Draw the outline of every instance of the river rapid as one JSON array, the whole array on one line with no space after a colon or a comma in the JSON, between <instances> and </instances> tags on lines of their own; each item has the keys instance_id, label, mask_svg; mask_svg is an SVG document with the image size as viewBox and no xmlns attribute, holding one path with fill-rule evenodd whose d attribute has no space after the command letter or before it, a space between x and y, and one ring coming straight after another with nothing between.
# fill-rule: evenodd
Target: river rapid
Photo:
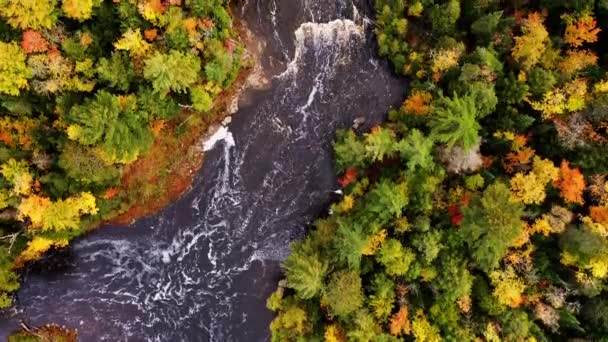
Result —
<instances>
[{"instance_id":1,"label":"river rapid","mask_svg":"<svg viewBox=\"0 0 608 342\"><path fill-rule=\"evenodd\" d=\"M32 326L52 322L76 328L82 341L268 341L272 315L265 307L265 301L280 279L280 261L287 256L289 243L303 234L306 226L338 196L332 192L337 188L333 169L331 143L336 129L351 126L355 118L365 117L365 124L359 129L366 130L383 120L388 109L399 104L403 97L404 81L393 76L389 65L376 56L370 6L366 1L336 0L244 0L234 8L234 14L256 39L259 64L254 73L256 79L240 96L239 107L231 122L203 146L207 151L204 164L188 193L158 214L127 226L104 227L74 242L68 251L48 257L26 270L15 308L0 319L0 338L4 338L23 321Z\"/></svg>"}]
</instances>

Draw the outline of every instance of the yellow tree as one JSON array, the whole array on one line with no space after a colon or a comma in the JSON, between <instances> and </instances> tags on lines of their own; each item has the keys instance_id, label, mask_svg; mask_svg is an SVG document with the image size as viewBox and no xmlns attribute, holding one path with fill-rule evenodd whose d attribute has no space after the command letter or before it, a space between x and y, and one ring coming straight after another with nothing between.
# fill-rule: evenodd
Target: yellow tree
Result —
<instances>
[{"instance_id":1,"label":"yellow tree","mask_svg":"<svg viewBox=\"0 0 608 342\"><path fill-rule=\"evenodd\" d=\"M542 113L544 118L548 119L556 115L575 112L584 109L585 107L588 96L588 88L587 81L581 78L577 78L566 84L561 88L556 88L545 93L541 101L529 101L532 108Z\"/></svg>"},{"instance_id":2,"label":"yellow tree","mask_svg":"<svg viewBox=\"0 0 608 342\"><path fill-rule=\"evenodd\" d=\"M549 34L543 23L544 19L540 13L535 12L528 15L521 27L522 35L514 38L515 40L515 45L512 50L512 55L518 63L520 63L524 69L528 70L539 61L546 48L549 41Z\"/></svg>"},{"instance_id":3,"label":"yellow tree","mask_svg":"<svg viewBox=\"0 0 608 342\"><path fill-rule=\"evenodd\" d=\"M535 156L534 159L532 171L528 174L518 173L511 179L510 183L512 198L525 204L540 204L544 202L546 196L545 189L547 184L551 181L556 181L559 177L559 169L553 165L552 161Z\"/></svg>"},{"instance_id":4,"label":"yellow tree","mask_svg":"<svg viewBox=\"0 0 608 342\"><path fill-rule=\"evenodd\" d=\"M25 63L26 57L22 49L15 43L5 43L0 41L0 94L18 96L21 89L28 89L28 79L32 76Z\"/></svg>"},{"instance_id":5,"label":"yellow tree","mask_svg":"<svg viewBox=\"0 0 608 342\"><path fill-rule=\"evenodd\" d=\"M57 19L56 4L56 0L5 0L0 2L0 15L6 18L8 23L15 28L22 29L40 29L44 28L49 29L53 27Z\"/></svg>"},{"instance_id":6,"label":"yellow tree","mask_svg":"<svg viewBox=\"0 0 608 342\"><path fill-rule=\"evenodd\" d=\"M62 0L62 9L67 17L81 21L91 18L93 10L94 2L93 0Z\"/></svg>"},{"instance_id":7,"label":"yellow tree","mask_svg":"<svg viewBox=\"0 0 608 342\"><path fill-rule=\"evenodd\" d=\"M590 66L596 65L598 60L598 56L594 53L589 50L570 50L566 52L566 56L562 59L558 66L561 71L567 75L572 75L577 72L582 70Z\"/></svg>"},{"instance_id":8,"label":"yellow tree","mask_svg":"<svg viewBox=\"0 0 608 342\"><path fill-rule=\"evenodd\" d=\"M499 303L514 308L519 306L524 302L523 294L526 287L524 281L518 277L513 268L509 266L505 271L495 271L490 274L491 281L494 288L493 295L495 296Z\"/></svg>"},{"instance_id":9,"label":"yellow tree","mask_svg":"<svg viewBox=\"0 0 608 342\"><path fill-rule=\"evenodd\" d=\"M54 240L43 237L37 236L32 239L28 244L25 250L22 251L15 261L15 266L21 266L30 261L36 260L52 247L64 247L68 245L68 241L63 239L59 240Z\"/></svg>"},{"instance_id":10,"label":"yellow tree","mask_svg":"<svg viewBox=\"0 0 608 342\"><path fill-rule=\"evenodd\" d=\"M17 161L14 159L10 159L0 167L0 173L13 187L11 191L14 195L29 195L33 181L33 177L30 173L26 162L22 161Z\"/></svg>"},{"instance_id":11,"label":"yellow tree","mask_svg":"<svg viewBox=\"0 0 608 342\"><path fill-rule=\"evenodd\" d=\"M437 342L442 341L441 336L437 327L433 326L426 318L424 312L420 309L418 309L412 323L412 331L415 337L417 342Z\"/></svg>"},{"instance_id":12,"label":"yellow tree","mask_svg":"<svg viewBox=\"0 0 608 342\"><path fill-rule=\"evenodd\" d=\"M147 42L143 38L139 30L128 29L121 38L113 44L117 50L124 50L129 52L132 56L137 57L141 57L147 54L150 50L152 46Z\"/></svg>"},{"instance_id":13,"label":"yellow tree","mask_svg":"<svg viewBox=\"0 0 608 342\"><path fill-rule=\"evenodd\" d=\"M36 195L23 199L18 208L18 219L24 221L27 217L31 222L33 228L45 231L50 230L58 231L65 230L77 230L80 226L80 217L89 214L96 214L97 210L95 198L91 193L84 192L79 195L67 199L54 202L47 198Z\"/></svg>"},{"instance_id":14,"label":"yellow tree","mask_svg":"<svg viewBox=\"0 0 608 342\"><path fill-rule=\"evenodd\" d=\"M515 175L510 181L511 194L513 199L524 203L525 204L540 204L544 201L546 196L545 191L545 187L546 183L542 183L534 173L532 173L525 175L520 172Z\"/></svg>"}]
</instances>

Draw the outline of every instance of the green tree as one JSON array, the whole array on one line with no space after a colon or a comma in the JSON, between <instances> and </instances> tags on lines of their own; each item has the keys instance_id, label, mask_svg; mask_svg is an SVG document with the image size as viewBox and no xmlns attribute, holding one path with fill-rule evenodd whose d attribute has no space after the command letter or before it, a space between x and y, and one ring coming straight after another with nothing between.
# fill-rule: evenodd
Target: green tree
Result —
<instances>
[{"instance_id":1,"label":"green tree","mask_svg":"<svg viewBox=\"0 0 608 342\"><path fill-rule=\"evenodd\" d=\"M190 98L192 102L192 107L197 111L202 112L206 112L210 110L213 106L213 99L211 95L201 86L197 86L192 88L190 92Z\"/></svg>"},{"instance_id":2,"label":"green tree","mask_svg":"<svg viewBox=\"0 0 608 342\"><path fill-rule=\"evenodd\" d=\"M328 308L331 313L340 317L345 318L363 305L364 298L361 278L358 272L352 271L339 271L332 274L323 295L322 301L328 305Z\"/></svg>"},{"instance_id":3,"label":"green tree","mask_svg":"<svg viewBox=\"0 0 608 342\"><path fill-rule=\"evenodd\" d=\"M417 167L425 171L434 167L433 155L434 141L429 137L425 137L419 129L412 129L406 137L398 142L396 148L399 152L400 155L403 160L407 160L406 164L409 171L414 171Z\"/></svg>"},{"instance_id":4,"label":"green tree","mask_svg":"<svg viewBox=\"0 0 608 342\"><path fill-rule=\"evenodd\" d=\"M415 259L416 255L408 248L403 246L397 239L388 239L382 246L375 257L379 263L385 266L385 272L390 275L405 275L409 269L410 265Z\"/></svg>"},{"instance_id":5,"label":"green tree","mask_svg":"<svg viewBox=\"0 0 608 342\"><path fill-rule=\"evenodd\" d=\"M463 238L470 247L472 256L478 267L487 272L497 267L499 262L513 243L521 234L523 227L523 223L521 219L524 209L523 204L511 201L511 194L508 187L500 181L489 186L484 192L482 196L476 195L472 198L470 205L462 209L464 217L460 229Z\"/></svg>"},{"instance_id":6,"label":"green tree","mask_svg":"<svg viewBox=\"0 0 608 342\"><path fill-rule=\"evenodd\" d=\"M408 187L406 182L396 183L386 179L382 179L370 192L366 197L366 205L365 210L378 218L380 222L388 221L392 218L400 218L402 215L405 208L409 202L409 194Z\"/></svg>"},{"instance_id":7,"label":"green tree","mask_svg":"<svg viewBox=\"0 0 608 342\"><path fill-rule=\"evenodd\" d=\"M274 320L270 323L270 328L272 335L271 342L295 341L299 341L298 337L303 337L310 333L312 326L306 310L296 303L290 302L285 305Z\"/></svg>"},{"instance_id":8,"label":"green tree","mask_svg":"<svg viewBox=\"0 0 608 342\"><path fill-rule=\"evenodd\" d=\"M375 2L376 12L376 35L379 47L379 52L381 56L389 57L398 73L403 73L406 60L406 56L408 51L408 45L406 42L406 37L408 30L408 22L406 18L406 1L402 0L379 0Z\"/></svg>"},{"instance_id":9,"label":"green tree","mask_svg":"<svg viewBox=\"0 0 608 342\"><path fill-rule=\"evenodd\" d=\"M550 90L556 85L558 81L556 76L553 71L546 70L540 67L533 67L529 73L528 78L528 83L530 91L533 95L537 96L541 96Z\"/></svg>"},{"instance_id":10,"label":"green tree","mask_svg":"<svg viewBox=\"0 0 608 342\"><path fill-rule=\"evenodd\" d=\"M498 11L483 16L471 24L471 31L480 41L485 42L489 42L492 38L498 27L502 17L504 11Z\"/></svg>"},{"instance_id":11,"label":"green tree","mask_svg":"<svg viewBox=\"0 0 608 342\"><path fill-rule=\"evenodd\" d=\"M151 57L145 60L144 75L145 79L151 81L155 91L163 96L167 95L171 91L182 93L186 92L199 78L198 74L201 69L201 62L197 56L189 54L188 55L176 50L172 50L168 54L157 52Z\"/></svg>"},{"instance_id":12,"label":"green tree","mask_svg":"<svg viewBox=\"0 0 608 342\"><path fill-rule=\"evenodd\" d=\"M70 177L85 184L108 185L116 183L120 176L120 171L113 165L103 160L90 148L74 143L67 143L59 157L58 164L66 173Z\"/></svg>"},{"instance_id":13,"label":"green tree","mask_svg":"<svg viewBox=\"0 0 608 342\"><path fill-rule=\"evenodd\" d=\"M337 259L352 269L359 269L363 251L368 242L367 236L363 232L361 226L347 221L340 221L336 233L336 237L334 240L334 248Z\"/></svg>"},{"instance_id":14,"label":"green tree","mask_svg":"<svg viewBox=\"0 0 608 342\"><path fill-rule=\"evenodd\" d=\"M84 104L75 106L69 111L68 119L71 124L67 129L68 137L84 145L99 145L104 153L104 159L114 162L129 163L136 159L140 153L148 149L152 141L152 135L148 126L148 113L138 110L136 98L132 95L119 97L102 90L98 92L93 99L87 99Z\"/></svg>"},{"instance_id":15,"label":"green tree","mask_svg":"<svg viewBox=\"0 0 608 342\"><path fill-rule=\"evenodd\" d=\"M358 342L364 342L377 341L381 332L380 326L376 322L370 314L365 310L359 310L354 316L353 329L349 330L347 334L348 340Z\"/></svg>"},{"instance_id":16,"label":"green tree","mask_svg":"<svg viewBox=\"0 0 608 342\"><path fill-rule=\"evenodd\" d=\"M114 88L121 91L128 91L131 83L135 81L135 73L133 63L126 52L117 51L112 54L111 58L101 58L97 65L96 71L99 78L101 80L108 83L110 87Z\"/></svg>"},{"instance_id":17,"label":"green tree","mask_svg":"<svg viewBox=\"0 0 608 342\"><path fill-rule=\"evenodd\" d=\"M7 248L2 246L0 249L0 309L6 308L10 306L12 301L9 296L12 292L16 291L19 287L19 275L15 273L12 269L12 263Z\"/></svg>"},{"instance_id":18,"label":"green tree","mask_svg":"<svg viewBox=\"0 0 608 342\"><path fill-rule=\"evenodd\" d=\"M297 296L303 299L308 299L313 297L320 293L324 283L324 279L328 270L328 266L320 257L318 252L314 251L311 245L305 242L297 242L292 245L291 253L285 261L282 266L285 271L288 286L296 290Z\"/></svg>"},{"instance_id":19,"label":"green tree","mask_svg":"<svg viewBox=\"0 0 608 342\"><path fill-rule=\"evenodd\" d=\"M220 53L215 56L215 58L207 63L204 68L206 79L219 85L226 86L227 84L225 83L228 77L233 65L233 61L230 55L226 53Z\"/></svg>"},{"instance_id":20,"label":"green tree","mask_svg":"<svg viewBox=\"0 0 608 342\"><path fill-rule=\"evenodd\" d=\"M429 264L436 259L440 252L444 247L442 240L442 235L441 231L437 230L433 230L422 233L418 233L414 235L411 242L412 246L416 249L419 255L421 255L425 263Z\"/></svg>"},{"instance_id":21,"label":"green tree","mask_svg":"<svg viewBox=\"0 0 608 342\"><path fill-rule=\"evenodd\" d=\"M360 138L351 130L338 130L336 133L336 139L333 147L335 156L335 161L338 173L342 173L347 168L353 166L358 167L362 167L366 165L365 155L366 153L366 148Z\"/></svg>"},{"instance_id":22,"label":"green tree","mask_svg":"<svg viewBox=\"0 0 608 342\"><path fill-rule=\"evenodd\" d=\"M437 34L447 34L452 33L455 29L456 23L460 17L461 9L459 0L450 0L442 4L436 4L431 8L430 15L430 20L432 24L433 32Z\"/></svg>"},{"instance_id":23,"label":"green tree","mask_svg":"<svg viewBox=\"0 0 608 342\"><path fill-rule=\"evenodd\" d=\"M371 311L380 322L386 322L391 315L395 300L395 287L393 281L387 277L384 273L379 273L373 279L370 287L371 293L367 302Z\"/></svg>"},{"instance_id":24,"label":"green tree","mask_svg":"<svg viewBox=\"0 0 608 342\"><path fill-rule=\"evenodd\" d=\"M371 132L366 134L364 142L365 146L366 156L370 161L383 161L385 157L392 157L396 151L395 148L395 135L393 131L387 128L379 127L375 127Z\"/></svg>"},{"instance_id":25,"label":"green tree","mask_svg":"<svg viewBox=\"0 0 608 342\"><path fill-rule=\"evenodd\" d=\"M456 144L460 144L466 150L479 143L480 139L478 133L481 127L477 120L477 109L474 97L469 95L461 97L455 95L453 98L441 97L434 108L433 118L430 123L431 129L431 137L452 147Z\"/></svg>"}]
</instances>

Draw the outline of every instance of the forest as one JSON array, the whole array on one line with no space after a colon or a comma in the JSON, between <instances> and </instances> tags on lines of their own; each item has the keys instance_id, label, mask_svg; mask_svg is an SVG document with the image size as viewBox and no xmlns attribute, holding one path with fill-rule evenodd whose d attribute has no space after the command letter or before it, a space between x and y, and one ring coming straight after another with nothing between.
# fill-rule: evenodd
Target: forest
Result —
<instances>
[{"instance_id":1,"label":"forest","mask_svg":"<svg viewBox=\"0 0 608 342\"><path fill-rule=\"evenodd\" d=\"M337 131L334 144L335 168L343 195L310 229L306 237L292 244L291 253L282 264L285 277L266 302L275 315L270 327L273 341L503 341L604 340L608 334L608 207L608 77L606 73L608 33L608 2L603 0L375 0L375 28L379 55L391 61L396 73L406 77L407 96L400 107L389 112L387 122L364 133L350 129Z\"/></svg>"},{"instance_id":2,"label":"forest","mask_svg":"<svg viewBox=\"0 0 608 342\"><path fill-rule=\"evenodd\" d=\"M171 185L171 174L163 167L173 162L168 155L176 153L171 148L191 139L192 131L203 132L206 125L218 119L217 102L239 75L243 53L225 0L0 0L0 308L10 307L20 280L19 269L50 250L67 246L70 240L123 213L133 206L166 190L157 184ZM130 166L144 159L152 170L144 170L149 178L139 179L128 172ZM164 146L166 155L150 153L154 146Z\"/></svg>"}]
</instances>

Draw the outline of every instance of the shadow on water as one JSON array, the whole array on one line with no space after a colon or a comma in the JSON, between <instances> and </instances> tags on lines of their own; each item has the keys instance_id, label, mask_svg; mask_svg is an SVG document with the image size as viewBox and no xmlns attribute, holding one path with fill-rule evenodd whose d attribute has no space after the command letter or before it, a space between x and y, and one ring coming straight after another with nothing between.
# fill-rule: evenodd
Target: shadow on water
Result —
<instances>
[{"instance_id":1,"label":"shadow on water","mask_svg":"<svg viewBox=\"0 0 608 342\"><path fill-rule=\"evenodd\" d=\"M259 63L271 82L265 89L247 89L242 95L241 105L223 139L210 150L190 192L157 215L139 221L128 227L105 227L75 242L69 251L49 258L27 269L15 309L0 321L0 337L4 337L23 320L33 325L52 322L78 328L81 341L263 341L269 339L268 325L272 317L265 307L265 299L274 288L280 276L279 263L287 255L289 242L303 234L305 226L326 207L336 186L331 157L331 143L335 129L350 126L356 117L366 117L365 130L382 121L388 108L399 104L403 95L403 80L393 76L388 65L376 57L369 17L371 11L366 3L353 5L349 0L243 0L236 14L257 37L264 37Z\"/></svg>"}]
</instances>

